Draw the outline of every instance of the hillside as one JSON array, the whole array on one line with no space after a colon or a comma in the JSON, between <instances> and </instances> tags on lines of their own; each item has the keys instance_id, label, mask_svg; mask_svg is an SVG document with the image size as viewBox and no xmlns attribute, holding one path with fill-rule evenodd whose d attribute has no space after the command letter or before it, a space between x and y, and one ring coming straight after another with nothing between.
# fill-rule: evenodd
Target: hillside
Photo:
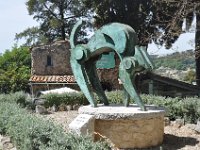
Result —
<instances>
[{"instance_id":1,"label":"hillside","mask_svg":"<svg viewBox=\"0 0 200 150\"><path fill-rule=\"evenodd\" d=\"M160 67L169 68L179 70L188 70L190 67L190 69L194 69L195 67L195 60L194 51L190 50L183 52L180 53L178 52L172 54L160 57L158 57L154 59L153 58L156 68L156 69Z\"/></svg>"},{"instance_id":2,"label":"hillside","mask_svg":"<svg viewBox=\"0 0 200 150\"><path fill-rule=\"evenodd\" d=\"M194 51L190 50L183 52L179 53L179 52L164 56L160 57L154 57L153 62L154 60L155 66L156 67L154 71L157 74L171 78L195 84L195 60Z\"/></svg>"}]
</instances>

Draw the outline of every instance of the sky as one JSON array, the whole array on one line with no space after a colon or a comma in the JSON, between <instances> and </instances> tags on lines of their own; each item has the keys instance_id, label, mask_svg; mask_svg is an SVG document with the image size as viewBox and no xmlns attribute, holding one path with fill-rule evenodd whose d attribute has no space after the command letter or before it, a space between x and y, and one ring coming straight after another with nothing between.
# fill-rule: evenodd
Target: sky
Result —
<instances>
[{"instance_id":1,"label":"sky","mask_svg":"<svg viewBox=\"0 0 200 150\"><path fill-rule=\"evenodd\" d=\"M194 40L195 34L194 32L188 32L190 33L185 33L180 35L178 39L173 45L170 49L166 49L163 45L162 47L157 45L154 43L152 43L148 45L148 49L147 50L150 55L158 55L162 56L173 53L178 52L180 52L188 50L194 50L195 46Z\"/></svg>"},{"instance_id":2,"label":"sky","mask_svg":"<svg viewBox=\"0 0 200 150\"><path fill-rule=\"evenodd\" d=\"M28 12L25 4L26 0L1 0L0 3L0 53L2 53L7 49L11 49L17 41L14 41L15 35L16 33L20 33L21 32L29 27L36 26L37 22L33 20L32 16L28 15ZM191 49L194 49L194 30L193 32L191 31L190 33L182 34L177 41L172 47L171 49L167 50L163 47L160 47L153 43L148 46L148 52L152 55L164 55L176 52L179 52ZM20 40L17 44L19 45L25 41Z\"/></svg>"},{"instance_id":3,"label":"sky","mask_svg":"<svg viewBox=\"0 0 200 150\"><path fill-rule=\"evenodd\" d=\"M26 0L1 0L0 3L0 53L2 53L7 49L11 49L14 45L16 42L15 40L14 42L15 34L18 33L19 33L26 29L26 28L31 27L37 25L36 20L35 22L32 18L32 16L28 15L28 12L25 4ZM17 44L19 45L24 42L22 41L21 41Z\"/></svg>"}]
</instances>

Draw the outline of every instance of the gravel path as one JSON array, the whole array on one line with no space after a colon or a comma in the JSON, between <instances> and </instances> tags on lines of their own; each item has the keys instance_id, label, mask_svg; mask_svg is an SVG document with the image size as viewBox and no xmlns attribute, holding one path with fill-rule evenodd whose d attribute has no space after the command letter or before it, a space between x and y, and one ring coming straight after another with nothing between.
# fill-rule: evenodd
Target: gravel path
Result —
<instances>
[{"instance_id":1,"label":"gravel path","mask_svg":"<svg viewBox=\"0 0 200 150\"><path fill-rule=\"evenodd\" d=\"M73 121L74 117L75 119L77 115L78 117L78 112L76 111L58 111L60 112L55 112L50 114L44 115L40 115L36 114L39 116L43 118L51 120L56 124L58 124L62 126L66 132L69 130L69 124Z\"/></svg>"}]
</instances>

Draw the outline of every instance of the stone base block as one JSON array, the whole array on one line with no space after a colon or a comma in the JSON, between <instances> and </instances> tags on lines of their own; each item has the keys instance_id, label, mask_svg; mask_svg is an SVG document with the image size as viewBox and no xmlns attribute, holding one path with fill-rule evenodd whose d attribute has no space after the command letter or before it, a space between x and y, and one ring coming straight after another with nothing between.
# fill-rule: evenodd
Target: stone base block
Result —
<instances>
[{"instance_id":1,"label":"stone base block","mask_svg":"<svg viewBox=\"0 0 200 150\"><path fill-rule=\"evenodd\" d=\"M115 147L120 148L146 148L159 145L163 142L164 128L164 115L165 111L163 109L152 106L147 106L148 111L141 111L139 107L132 105L128 107L114 105L110 106L106 106L98 105L98 107L94 108L90 106L84 106L79 109L79 113L93 115L95 119L94 125L95 139L97 140L103 137L104 138L106 137Z\"/></svg>"},{"instance_id":2,"label":"stone base block","mask_svg":"<svg viewBox=\"0 0 200 150\"><path fill-rule=\"evenodd\" d=\"M69 128L71 132L76 134L79 135L90 135L94 138L93 134L94 132L94 122L95 120L93 115L85 114L81 114L79 115L69 124Z\"/></svg>"},{"instance_id":3,"label":"stone base block","mask_svg":"<svg viewBox=\"0 0 200 150\"><path fill-rule=\"evenodd\" d=\"M162 117L157 117L155 118L151 118L143 120L96 120L95 123L95 132L98 133L95 137L97 140L101 138L99 135L103 135L103 136L108 138L114 145L115 147L122 148L147 148L149 147L158 145L162 143L163 139L164 128L163 119Z\"/></svg>"}]
</instances>

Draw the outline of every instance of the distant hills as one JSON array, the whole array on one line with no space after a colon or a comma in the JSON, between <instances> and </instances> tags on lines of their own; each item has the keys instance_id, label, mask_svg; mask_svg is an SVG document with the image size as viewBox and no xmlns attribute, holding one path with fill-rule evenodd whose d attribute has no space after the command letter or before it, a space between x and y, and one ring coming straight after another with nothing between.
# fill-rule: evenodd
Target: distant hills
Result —
<instances>
[{"instance_id":1,"label":"distant hills","mask_svg":"<svg viewBox=\"0 0 200 150\"><path fill-rule=\"evenodd\" d=\"M161 67L169 68L179 70L183 70L194 69L195 67L195 58L194 51L192 50L186 50L188 51L181 52L177 52L169 55L158 57L156 57L154 56L153 60L155 64L156 69L160 68Z\"/></svg>"}]
</instances>

